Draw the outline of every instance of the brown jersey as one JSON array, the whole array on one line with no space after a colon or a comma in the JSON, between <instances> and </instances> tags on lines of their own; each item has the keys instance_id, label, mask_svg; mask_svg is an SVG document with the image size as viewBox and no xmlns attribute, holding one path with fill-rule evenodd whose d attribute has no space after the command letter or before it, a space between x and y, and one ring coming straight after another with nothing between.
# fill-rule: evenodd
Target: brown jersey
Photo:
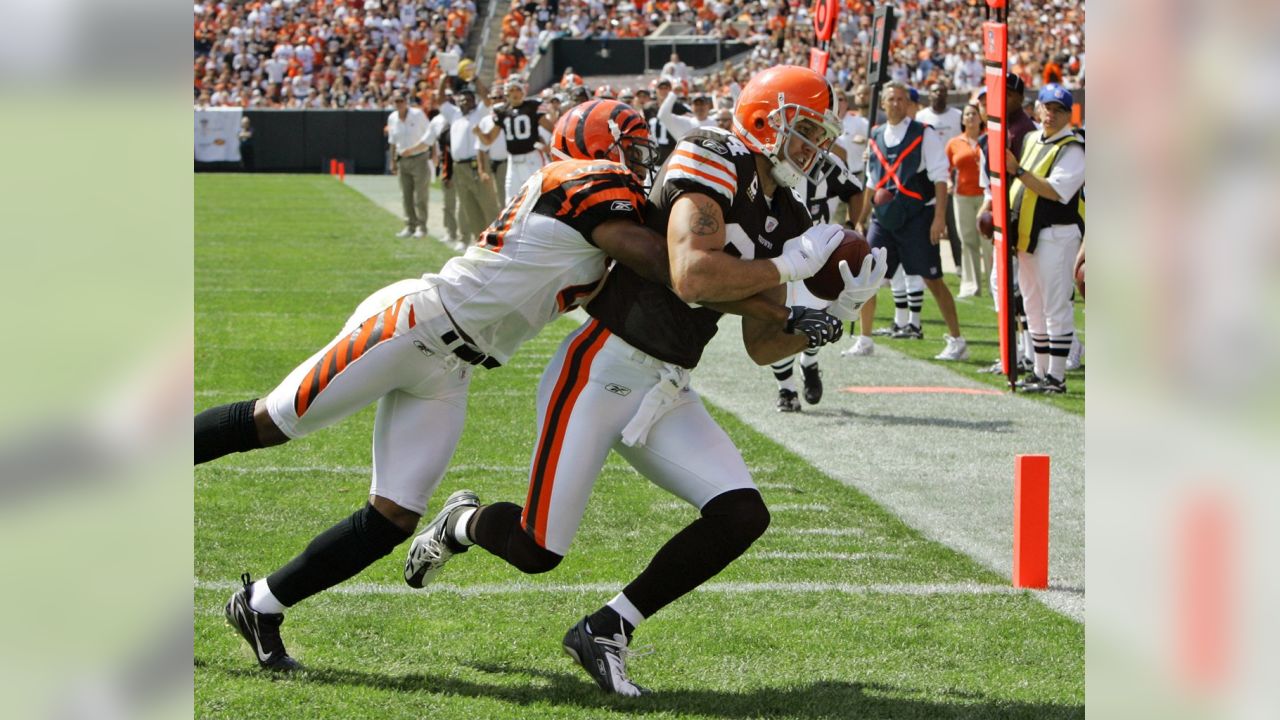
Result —
<instances>
[{"instance_id":1,"label":"brown jersey","mask_svg":"<svg viewBox=\"0 0 1280 720\"><path fill-rule=\"evenodd\" d=\"M778 185L772 198L764 198L753 154L732 133L716 128L701 128L683 137L663 166L650 193L646 224L664 234L672 206L684 193L697 193L710 197L721 207L726 227L725 252L746 259L771 258L779 256L786 241L801 234L812 225L808 211L791 189ZM645 280L624 266L614 266L598 295L587 305L587 311L621 339L655 358L687 368L695 368L707 343L714 337L721 312L686 304L668 288Z\"/></svg>"}]
</instances>

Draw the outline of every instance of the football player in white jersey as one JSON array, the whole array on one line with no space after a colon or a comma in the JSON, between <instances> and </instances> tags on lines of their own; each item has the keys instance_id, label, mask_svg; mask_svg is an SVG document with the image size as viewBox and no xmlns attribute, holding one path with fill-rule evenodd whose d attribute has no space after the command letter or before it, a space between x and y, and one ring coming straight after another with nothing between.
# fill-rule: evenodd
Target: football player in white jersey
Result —
<instances>
[{"instance_id":1,"label":"football player in white jersey","mask_svg":"<svg viewBox=\"0 0 1280 720\"><path fill-rule=\"evenodd\" d=\"M268 577L252 582L246 572L243 587L226 603L227 620L246 638L262 667L284 671L296 668L279 635L284 609L357 574L410 536L441 479L461 434L472 367L495 368L508 361L518 347L559 315L579 305L600 282L610 258L657 283L668 283L666 247L660 235L640 224L647 204L641 184L653 165L654 149L642 114L616 101L593 101L577 107L557 124L553 140L558 161L539 170L465 254L450 260L440 271L384 287L362 302L333 341L295 369L265 398L209 408L195 418L196 464L309 435L377 402L373 436L373 474L368 504L315 538L302 553ZM451 496L446 511L462 503Z\"/></svg>"},{"instance_id":2,"label":"football player in white jersey","mask_svg":"<svg viewBox=\"0 0 1280 720\"><path fill-rule=\"evenodd\" d=\"M492 368L507 362L520 344L577 303L602 280L609 257L660 283L667 281L667 258L662 237L641 224L646 202L642 187L655 152L642 114L614 102L614 123L568 151L569 160L543 167L466 253L447 262L440 271L384 287L361 302L332 342L298 366L267 397L207 409L195 417L196 464L306 436L377 402L373 439L373 474L368 504L314 539L302 553L264 580L250 581L227 602L227 619L245 637L264 668L287 670L297 667L278 635L285 608L351 577L411 536L449 461L461 433L473 365Z\"/></svg>"},{"instance_id":3,"label":"football player in white jersey","mask_svg":"<svg viewBox=\"0 0 1280 720\"><path fill-rule=\"evenodd\" d=\"M624 266L615 266L586 310L592 318L565 340L543 375L538 394L539 433L524 507L505 501L480 506L474 492L458 491L458 506L438 515L413 543L441 547L444 551L409 557L409 564L424 563L423 579L430 579L451 555L475 543L526 573L546 572L557 566L571 546L593 486L611 449L617 452L648 479L698 509L701 515L662 547L646 569L618 595L568 630L562 647L606 691L632 697L646 692L627 675L630 635L643 620L700 585L741 555L769 525L769 513L735 444L709 414L688 381L724 310L741 313L744 350L760 365L839 338L840 327L877 288L883 275L883 250L868 258L857 277L843 265L846 289L827 312L784 307L785 283L816 273L844 235L838 225L815 225L791 189L821 171L822 159L839 130L829 83L807 67L781 66L761 72L742 90L735 112L734 133L715 128L696 129L678 141L653 186L645 222L667 234L671 284L650 281ZM797 338L794 324L813 321L822 331ZM705 305L708 299L750 296L746 302Z\"/></svg>"}]
</instances>

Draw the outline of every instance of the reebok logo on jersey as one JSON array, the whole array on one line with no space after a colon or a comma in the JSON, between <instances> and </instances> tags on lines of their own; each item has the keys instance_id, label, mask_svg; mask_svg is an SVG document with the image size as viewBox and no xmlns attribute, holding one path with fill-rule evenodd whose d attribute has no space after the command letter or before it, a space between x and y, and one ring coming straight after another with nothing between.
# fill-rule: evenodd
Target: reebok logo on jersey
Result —
<instances>
[{"instance_id":1,"label":"reebok logo on jersey","mask_svg":"<svg viewBox=\"0 0 1280 720\"><path fill-rule=\"evenodd\" d=\"M728 148L715 140L705 139L701 142L703 146L708 149L719 154L724 155L728 154Z\"/></svg>"},{"instance_id":2,"label":"reebok logo on jersey","mask_svg":"<svg viewBox=\"0 0 1280 720\"><path fill-rule=\"evenodd\" d=\"M765 232L769 233L774 231L779 225L779 221L771 216L767 218L765 224Z\"/></svg>"},{"instance_id":3,"label":"reebok logo on jersey","mask_svg":"<svg viewBox=\"0 0 1280 720\"><path fill-rule=\"evenodd\" d=\"M759 239L760 244L764 246L767 249L773 249L773 243L764 238ZM808 256L804 254L802 250L801 252L802 255L807 258Z\"/></svg>"},{"instance_id":4,"label":"reebok logo on jersey","mask_svg":"<svg viewBox=\"0 0 1280 720\"><path fill-rule=\"evenodd\" d=\"M606 390L617 395L625 397L630 394L631 390L630 388L613 383L610 383L605 386Z\"/></svg>"},{"instance_id":5,"label":"reebok logo on jersey","mask_svg":"<svg viewBox=\"0 0 1280 720\"><path fill-rule=\"evenodd\" d=\"M420 341L415 340L413 344L427 357L433 357L435 353L429 349Z\"/></svg>"},{"instance_id":6,"label":"reebok logo on jersey","mask_svg":"<svg viewBox=\"0 0 1280 720\"><path fill-rule=\"evenodd\" d=\"M614 200L611 205L611 211L634 212L634 206L630 201L620 200Z\"/></svg>"}]
</instances>

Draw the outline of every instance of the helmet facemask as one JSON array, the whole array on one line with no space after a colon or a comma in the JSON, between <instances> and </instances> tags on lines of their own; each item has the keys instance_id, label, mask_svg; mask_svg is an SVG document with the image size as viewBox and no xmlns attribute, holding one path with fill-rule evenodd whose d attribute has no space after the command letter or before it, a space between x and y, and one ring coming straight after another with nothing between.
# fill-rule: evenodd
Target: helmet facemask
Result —
<instances>
[{"instance_id":1,"label":"helmet facemask","mask_svg":"<svg viewBox=\"0 0 1280 720\"><path fill-rule=\"evenodd\" d=\"M621 138L617 143L623 159L623 163L642 181L655 174L658 151L656 144L650 139L646 137L629 136ZM644 176L637 172L635 167L641 167L644 171Z\"/></svg>"},{"instance_id":2,"label":"helmet facemask","mask_svg":"<svg viewBox=\"0 0 1280 720\"><path fill-rule=\"evenodd\" d=\"M828 150L842 130L830 112L820 114L809 108L795 104L784 104L780 96L779 107L768 114L768 120L775 132L775 142L765 153L772 163L771 176L780 184L787 187L795 187L806 181L816 183L820 181L828 166ZM792 140L797 140L812 152L805 163L792 156Z\"/></svg>"}]
</instances>

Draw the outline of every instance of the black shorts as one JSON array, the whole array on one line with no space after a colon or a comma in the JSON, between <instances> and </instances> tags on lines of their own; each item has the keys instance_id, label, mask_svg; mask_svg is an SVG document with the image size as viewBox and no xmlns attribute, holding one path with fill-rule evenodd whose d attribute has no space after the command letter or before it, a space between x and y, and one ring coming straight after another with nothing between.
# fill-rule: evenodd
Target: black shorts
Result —
<instances>
[{"instance_id":1,"label":"black shorts","mask_svg":"<svg viewBox=\"0 0 1280 720\"><path fill-rule=\"evenodd\" d=\"M934 211L930 206L896 230L889 230L880 225L873 217L867 237L868 243L872 248L883 247L887 249L887 267L886 278L893 277L900 262L908 275L919 275L926 279L939 279L942 275L940 249L928 239Z\"/></svg>"}]
</instances>

